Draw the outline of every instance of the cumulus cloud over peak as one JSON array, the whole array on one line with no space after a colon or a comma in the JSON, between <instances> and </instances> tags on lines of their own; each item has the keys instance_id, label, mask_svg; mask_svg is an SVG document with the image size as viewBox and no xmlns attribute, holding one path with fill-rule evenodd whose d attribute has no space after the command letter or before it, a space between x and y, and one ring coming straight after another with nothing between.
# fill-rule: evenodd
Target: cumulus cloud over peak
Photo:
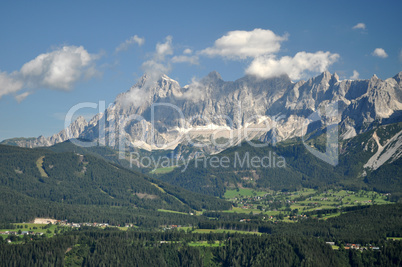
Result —
<instances>
[{"instance_id":1,"label":"cumulus cloud over peak","mask_svg":"<svg viewBox=\"0 0 402 267\"><path fill-rule=\"evenodd\" d=\"M141 46L144 44L145 40L144 38L139 37L136 35L134 35L118 46L115 51L116 53L127 50L131 45L136 44L139 46Z\"/></svg>"},{"instance_id":2,"label":"cumulus cloud over peak","mask_svg":"<svg viewBox=\"0 0 402 267\"><path fill-rule=\"evenodd\" d=\"M280 50L281 42L286 41L289 35L280 36L269 30L259 29L255 29L252 31L230 31L224 36L215 41L214 46L202 50L201 53L210 56L219 56L234 59L244 59L252 56L252 58L266 54L270 54L278 52Z\"/></svg>"},{"instance_id":3,"label":"cumulus cloud over peak","mask_svg":"<svg viewBox=\"0 0 402 267\"><path fill-rule=\"evenodd\" d=\"M338 60L339 55L328 52L319 51L315 53L308 53L303 51L298 53L293 57L285 56L279 59L272 55L263 56L255 58L246 70L246 74L256 76L260 78L270 78L286 74L293 80L297 80L306 76L306 72L324 72L332 64Z\"/></svg>"},{"instance_id":4,"label":"cumulus cloud over peak","mask_svg":"<svg viewBox=\"0 0 402 267\"><path fill-rule=\"evenodd\" d=\"M373 51L372 55L377 57L384 58L388 57L388 55L383 48L377 48Z\"/></svg>"},{"instance_id":5,"label":"cumulus cloud over peak","mask_svg":"<svg viewBox=\"0 0 402 267\"><path fill-rule=\"evenodd\" d=\"M152 54L151 58L143 63L141 67L146 74L146 79L144 84L140 87L133 87L127 92L118 96L116 100L124 106L128 106L132 105L136 107L140 106L146 102L150 94L150 90L156 81L161 78L163 74L169 73L171 69L171 65L169 60L166 57L173 54L172 40L172 36L167 36L164 43L157 43L155 48L155 52Z\"/></svg>"},{"instance_id":6,"label":"cumulus cloud over peak","mask_svg":"<svg viewBox=\"0 0 402 267\"><path fill-rule=\"evenodd\" d=\"M358 80L359 78L359 72L358 72L355 70L353 70L353 75L349 78L353 80Z\"/></svg>"},{"instance_id":7,"label":"cumulus cloud over peak","mask_svg":"<svg viewBox=\"0 0 402 267\"><path fill-rule=\"evenodd\" d=\"M245 70L246 74L255 76L261 78L269 78L279 76L284 74L288 74L290 78L297 80L307 75L307 73L320 72L324 71L339 58L339 55L328 52L319 51L315 53L308 53L303 51L296 53L295 57L286 56L279 58L275 55L280 51L282 42L288 40L288 34L284 34L283 36L277 35L272 31L267 29L255 29L251 31L231 31L215 41L214 46L202 50L199 54L210 56L219 56L233 60L240 60L250 58L252 59L251 63Z\"/></svg>"},{"instance_id":8,"label":"cumulus cloud over peak","mask_svg":"<svg viewBox=\"0 0 402 267\"><path fill-rule=\"evenodd\" d=\"M366 29L366 27L365 23L357 23L356 25L351 28L354 29L362 29L362 30Z\"/></svg>"},{"instance_id":9,"label":"cumulus cloud over peak","mask_svg":"<svg viewBox=\"0 0 402 267\"><path fill-rule=\"evenodd\" d=\"M10 74L4 72L0 74L0 96L12 93L14 94L18 91L24 88L33 89L45 88L59 90L70 90L75 83L82 79L88 79L98 74L94 62L99 56L88 53L82 46L65 46L61 48L48 53L41 54L34 59L26 63L21 67L20 71L16 71ZM31 93L26 92L16 97L17 101L21 101Z\"/></svg>"}]
</instances>

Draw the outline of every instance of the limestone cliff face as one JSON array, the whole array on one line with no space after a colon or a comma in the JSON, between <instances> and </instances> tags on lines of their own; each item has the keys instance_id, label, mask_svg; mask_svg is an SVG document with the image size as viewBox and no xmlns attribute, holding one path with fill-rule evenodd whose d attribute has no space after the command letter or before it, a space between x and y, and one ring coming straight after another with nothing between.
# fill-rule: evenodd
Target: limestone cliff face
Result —
<instances>
[{"instance_id":1,"label":"limestone cliff face","mask_svg":"<svg viewBox=\"0 0 402 267\"><path fill-rule=\"evenodd\" d=\"M88 123L81 116L66 129L48 138L42 137L27 140L21 139L14 142L20 146L48 146L74 138L102 141L106 145L117 147L123 143L150 150L159 149L173 149L179 144L202 146L211 153L219 151L245 139L256 138L262 141L270 141L273 137L278 141L306 134L310 129L306 126L306 119L311 120L312 114L324 110L335 102L337 108L335 114L320 113L320 124L336 123L340 124L340 138L347 139L383 124L401 121L402 99L402 71L392 78L381 80L374 75L370 80L339 80L338 75L327 72L306 81L292 82L286 75L279 77L263 80L251 76L247 76L232 82L223 81L218 72L213 72L199 81L183 87L176 81L164 75L156 79L145 75L129 90L117 96L115 102L103 113L97 115ZM214 140L220 139L226 145L218 145Z\"/></svg>"}]
</instances>

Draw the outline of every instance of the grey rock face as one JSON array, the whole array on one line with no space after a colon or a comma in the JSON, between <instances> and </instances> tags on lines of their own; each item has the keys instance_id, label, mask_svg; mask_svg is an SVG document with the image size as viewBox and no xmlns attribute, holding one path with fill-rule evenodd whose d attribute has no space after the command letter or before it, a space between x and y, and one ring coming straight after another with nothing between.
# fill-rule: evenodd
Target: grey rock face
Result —
<instances>
[{"instance_id":1,"label":"grey rock face","mask_svg":"<svg viewBox=\"0 0 402 267\"><path fill-rule=\"evenodd\" d=\"M312 120L312 114L326 109L330 104L337 103L337 111L333 114L321 114L321 124L336 123L340 124L340 137L346 139L382 124L401 121L402 99L402 71L392 78L381 80L374 75L370 80L340 80L336 74L325 72L318 76L305 81L294 83L285 75L280 77L262 80L247 76L232 82L223 81L218 72L213 72L199 81L182 87L175 81L164 75L157 80L145 75L129 90L117 96L115 102L102 114L98 114L88 123L81 117L71 124L68 128L48 138L40 137L25 143L20 139L18 146L48 146L73 138L82 138L90 140L99 140L106 144L117 148L123 144L144 148L149 150L175 148L179 143L200 147L204 145L207 152L214 153L246 139L258 139L262 141L281 140L304 135L308 130L305 119ZM219 140L225 145L217 144L214 140Z\"/></svg>"}]
</instances>

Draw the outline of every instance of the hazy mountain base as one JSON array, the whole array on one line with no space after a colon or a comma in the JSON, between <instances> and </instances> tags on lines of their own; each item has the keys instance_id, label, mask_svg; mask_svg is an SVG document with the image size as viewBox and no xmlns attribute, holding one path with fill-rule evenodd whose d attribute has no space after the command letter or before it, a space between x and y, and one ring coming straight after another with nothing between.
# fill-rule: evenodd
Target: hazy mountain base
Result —
<instances>
[{"instance_id":1,"label":"hazy mountain base","mask_svg":"<svg viewBox=\"0 0 402 267\"><path fill-rule=\"evenodd\" d=\"M247 187L252 188L264 188L276 190L289 190L294 191L303 187L312 188L323 188L335 186L353 190L366 189L387 193L392 193L397 197L402 191L402 165L399 151L401 147L394 148L384 161L375 169L367 167L367 163L377 152L381 147L377 144L385 145L402 130L402 123L384 125L352 138L339 142L339 163L336 167L329 164L316 157L307 150L305 145L313 147L319 151L325 151L326 136L325 129L319 129L311 133L304 142L300 139L291 139L278 143L274 146L253 141L261 148L245 143L228 149L214 156L219 160L227 158L230 163L224 168L212 166L210 160L212 156L205 160L201 159L193 160L186 166L181 166L168 173L159 176L160 179L171 184L177 185L192 191L222 197L227 188ZM259 159L265 158L265 167L261 165L253 166L249 161L255 157ZM285 166L279 165L280 157L285 158Z\"/></svg>"},{"instance_id":2,"label":"hazy mountain base","mask_svg":"<svg viewBox=\"0 0 402 267\"><path fill-rule=\"evenodd\" d=\"M48 148L54 151L63 152L69 151L84 154L91 154L124 166L151 175L172 184L180 186L192 191L222 197L227 188L247 187L252 188L267 188L277 190L296 190L302 187L315 188L324 188L328 186L340 186L347 189L367 189L385 193L393 192L393 199L397 199L402 191L401 178L399 174L401 150L400 144L391 140L401 140L399 134L402 129L402 123L381 126L349 139L341 141L339 145L339 164L335 167L325 163L311 154L304 146L309 146L321 152L325 152L326 138L326 129L319 126L305 137L304 142L300 139L291 139L278 143L274 146L268 144L262 148L257 148L244 143L215 155L205 155L205 158L217 157L219 160L228 156L229 166L222 168L212 168L210 160L201 158L196 161L175 161L178 151L174 150L148 151L137 149L135 157L131 157L128 151L121 160L119 153L109 147L99 146L85 148L77 146L68 141ZM149 166L144 167L135 159L152 158L156 161L162 157L171 160L168 168L157 166L152 160L148 162ZM259 165L255 168L249 163L254 156L265 159L263 163L268 166ZM193 153L198 149L182 144L178 150ZM279 156L284 156L286 166L280 165ZM373 163L377 168L373 170L367 163ZM264 144L256 140L252 141L260 146ZM170 163L182 165L174 168Z\"/></svg>"}]
</instances>

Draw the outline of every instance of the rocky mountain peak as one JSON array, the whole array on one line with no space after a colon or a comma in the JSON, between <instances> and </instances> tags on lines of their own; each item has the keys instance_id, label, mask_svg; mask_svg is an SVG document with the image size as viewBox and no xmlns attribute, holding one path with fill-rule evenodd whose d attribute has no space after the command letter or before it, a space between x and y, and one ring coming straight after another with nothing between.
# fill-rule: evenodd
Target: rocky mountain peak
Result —
<instances>
[{"instance_id":1,"label":"rocky mountain peak","mask_svg":"<svg viewBox=\"0 0 402 267\"><path fill-rule=\"evenodd\" d=\"M402 112L402 71L394 77L384 81L374 75L370 80L348 81L339 81L339 76L326 71L314 78L293 84L287 75L266 79L258 79L252 76L246 76L235 81L223 81L219 72L213 71L200 81L184 87L166 75L154 76L146 74L128 91L117 96L115 103L104 115L100 113L87 123L83 117L79 117L65 130L49 138L40 138L32 144L37 145L50 145L73 138L81 137L90 140L96 140L98 131L96 126L102 118L106 118L106 128L110 125L117 125L134 114L144 117L143 123L134 121L121 128L130 143L135 144L141 139L144 131L146 138L143 148L154 150L152 138L162 145L178 139L183 132L192 133L192 137L201 136L207 140L214 129L224 129L219 133L222 138L232 135L232 131L246 127L253 127L280 114L284 118L277 121L278 141L301 136L303 128L303 120L326 103L342 100L339 111L342 121L340 130L341 136L354 136L382 123L383 118L397 120L396 114ZM169 103L176 106L182 115L169 107L160 105L155 109L155 136L151 137L151 112L153 103ZM252 138L259 138L267 133L259 132ZM182 118L189 121L184 126ZM233 120L232 126L229 119ZM242 136L237 140L241 141Z\"/></svg>"},{"instance_id":2,"label":"rocky mountain peak","mask_svg":"<svg viewBox=\"0 0 402 267\"><path fill-rule=\"evenodd\" d=\"M400 72L392 78L395 80L399 85L401 85L402 77L402 71Z\"/></svg>"},{"instance_id":3,"label":"rocky mountain peak","mask_svg":"<svg viewBox=\"0 0 402 267\"><path fill-rule=\"evenodd\" d=\"M83 124L87 123L85 118L83 116L79 116L79 118L78 116L74 123L79 124Z\"/></svg>"},{"instance_id":4,"label":"rocky mountain peak","mask_svg":"<svg viewBox=\"0 0 402 267\"><path fill-rule=\"evenodd\" d=\"M332 79L336 82L340 81L339 80L339 77L337 73L335 73L332 75Z\"/></svg>"},{"instance_id":5,"label":"rocky mountain peak","mask_svg":"<svg viewBox=\"0 0 402 267\"><path fill-rule=\"evenodd\" d=\"M339 76L335 73L332 75L329 71L325 71L315 78L313 78L314 82L314 83L327 84L331 83L335 83L339 81Z\"/></svg>"},{"instance_id":6,"label":"rocky mountain peak","mask_svg":"<svg viewBox=\"0 0 402 267\"><path fill-rule=\"evenodd\" d=\"M216 71L211 71L213 72L210 72L207 76L208 79L212 81L221 81L222 79L221 75Z\"/></svg>"}]
</instances>

